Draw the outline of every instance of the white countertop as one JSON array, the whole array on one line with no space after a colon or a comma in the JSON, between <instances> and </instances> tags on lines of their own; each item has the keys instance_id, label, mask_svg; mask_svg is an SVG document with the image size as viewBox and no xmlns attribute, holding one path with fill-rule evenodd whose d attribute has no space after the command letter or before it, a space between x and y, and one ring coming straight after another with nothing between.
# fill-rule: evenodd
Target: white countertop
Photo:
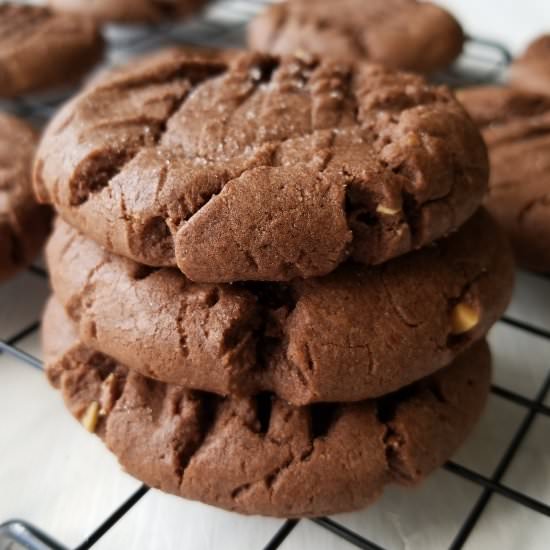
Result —
<instances>
[{"instance_id":1,"label":"white countertop","mask_svg":"<svg viewBox=\"0 0 550 550\"><path fill-rule=\"evenodd\" d=\"M141 485L121 471L116 461L97 438L90 436L67 414L59 394L48 386L41 372L6 354L0 356L0 523L18 517L38 527L66 546L76 546ZM159 493L150 490L93 548L138 550L161 549L259 549L265 546L283 522L275 519L248 518ZM363 512L334 516L336 521L386 549L426 550L448 548L483 490L478 486L442 468L417 489L389 488L379 502ZM470 33L501 40L517 51L539 32L550 29L550 5L548 0L524 0L521 5L511 0L447 0L441 1L458 15ZM493 330L490 337L495 359L495 384L532 400L550 371L550 340L501 322ZM547 550L550 546L550 519L504 497L493 495L468 539L464 548L510 550L519 548ZM481 423L453 461L490 478L529 409L493 394ZM538 415L501 482L505 485L550 505L550 416ZM0 339L7 340L37 320L48 291L46 282L39 274L27 272L0 287ZM519 275L514 300L507 316L550 332L550 279L524 273ZM349 544L310 521L301 521L281 546L286 550L331 549L348 548ZM39 357L39 332L35 330L16 344L20 349Z\"/></svg>"}]
</instances>

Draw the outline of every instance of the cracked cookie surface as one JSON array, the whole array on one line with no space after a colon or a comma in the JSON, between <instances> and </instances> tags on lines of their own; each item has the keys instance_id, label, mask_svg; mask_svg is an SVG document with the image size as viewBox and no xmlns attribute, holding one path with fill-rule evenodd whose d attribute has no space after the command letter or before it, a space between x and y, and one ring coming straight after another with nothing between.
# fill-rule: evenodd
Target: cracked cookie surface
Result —
<instances>
[{"instance_id":1,"label":"cracked cookie surface","mask_svg":"<svg viewBox=\"0 0 550 550\"><path fill-rule=\"evenodd\" d=\"M550 34L546 34L541 36L532 42L521 56L514 60L509 69L508 74L508 79L511 86L530 92L542 94L550 96Z\"/></svg>"},{"instance_id":2,"label":"cracked cookie surface","mask_svg":"<svg viewBox=\"0 0 550 550\"><path fill-rule=\"evenodd\" d=\"M508 234L520 264L527 268L544 272L550 272L550 97L523 92L504 87L489 86L462 90L459 97L481 128L489 149L491 169L490 185L486 205Z\"/></svg>"},{"instance_id":3,"label":"cracked cookie surface","mask_svg":"<svg viewBox=\"0 0 550 550\"><path fill-rule=\"evenodd\" d=\"M407 388L379 399L350 404L338 403L294 407L268 393L246 398L222 398L211 394L192 391L148 379L79 342L61 306L51 300L44 317L43 336L47 374L52 384L60 390L71 413L102 439L128 472L152 487L241 513L288 517L327 515L361 508L375 500L388 483L415 484L447 460L468 435L481 413L489 391L490 375L490 354L485 342L479 342L451 365Z\"/></svg>"},{"instance_id":4,"label":"cracked cookie surface","mask_svg":"<svg viewBox=\"0 0 550 550\"><path fill-rule=\"evenodd\" d=\"M164 20L178 20L189 16L206 4L207 0L78 0L48 0L49 5L55 10L64 13L72 13L92 17L101 21L109 21L129 23L135 23L156 22Z\"/></svg>"},{"instance_id":5,"label":"cracked cookie surface","mask_svg":"<svg viewBox=\"0 0 550 550\"><path fill-rule=\"evenodd\" d=\"M0 113L0 281L6 279L32 261L44 243L49 232L51 215L49 207L38 205L33 195L32 180L32 161L37 141L37 135L26 123L8 114Z\"/></svg>"},{"instance_id":6,"label":"cracked cookie surface","mask_svg":"<svg viewBox=\"0 0 550 550\"><path fill-rule=\"evenodd\" d=\"M322 401L356 401L391 392L442 367L484 335L503 312L510 298L513 276L512 256L501 232L485 212L477 213L458 233L427 248L373 268L346 264L326 277L282 283L199 284L191 282L174 269L152 269L111 254L60 220L46 251L53 290L77 326L81 338L86 343L149 377L191 388L223 394L252 394L268 390L296 405Z\"/></svg>"},{"instance_id":7,"label":"cracked cookie surface","mask_svg":"<svg viewBox=\"0 0 550 550\"><path fill-rule=\"evenodd\" d=\"M7 3L0 5L0 97L9 98L32 92L36 92L71 84L99 61L103 50L103 41L97 25L91 20L71 15L56 14L44 7Z\"/></svg>"},{"instance_id":8,"label":"cracked cookie surface","mask_svg":"<svg viewBox=\"0 0 550 550\"><path fill-rule=\"evenodd\" d=\"M391 71L367 63L355 68L345 63L287 58L279 59L252 53L200 54L170 50L164 56L156 54L154 63L142 61L86 90L62 109L45 132L35 163L35 187L41 201L53 203L65 220L115 253L152 266L177 266L189 279L200 282L229 282L245 280L282 281L326 275L347 258L366 264L377 264L425 245L459 227L475 211L487 186L488 168L485 148L478 130L447 88L430 86L420 77Z\"/></svg>"},{"instance_id":9,"label":"cracked cookie surface","mask_svg":"<svg viewBox=\"0 0 550 550\"><path fill-rule=\"evenodd\" d=\"M337 5L331 0L292 0L269 6L249 24L248 41L251 48L274 54L285 54L303 51L318 55L349 59L371 60L390 67L425 73L446 67L461 53L464 39L461 27L451 14L434 4L412 0L340 0Z\"/></svg>"}]
</instances>

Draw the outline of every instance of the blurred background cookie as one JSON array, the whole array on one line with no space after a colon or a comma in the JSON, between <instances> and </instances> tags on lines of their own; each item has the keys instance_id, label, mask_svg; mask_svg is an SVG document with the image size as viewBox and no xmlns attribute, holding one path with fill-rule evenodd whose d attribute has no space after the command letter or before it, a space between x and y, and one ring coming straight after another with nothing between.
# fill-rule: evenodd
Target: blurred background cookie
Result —
<instances>
[{"instance_id":1,"label":"blurred background cookie","mask_svg":"<svg viewBox=\"0 0 550 550\"><path fill-rule=\"evenodd\" d=\"M31 262L39 251L49 232L51 212L48 207L37 205L33 195L31 176L32 164L37 138L33 130L26 124L10 115L0 113L0 282Z\"/></svg>"},{"instance_id":2,"label":"blurred background cookie","mask_svg":"<svg viewBox=\"0 0 550 550\"><path fill-rule=\"evenodd\" d=\"M467 89L460 92L458 96L480 127L488 145L491 165L490 187L486 205L506 231L512 242L518 261L525 267L538 271L550 271L550 97L520 91L505 87L487 86Z\"/></svg>"},{"instance_id":3,"label":"blurred background cookie","mask_svg":"<svg viewBox=\"0 0 550 550\"><path fill-rule=\"evenodd\" d=\"M100 60L103 49L103 40L96 24L90 19L71 15L55 14L49 9L36 6L9 3L0 5L0 98L11 98L25 93L42 91L70 84L82 76Z\"/></svg>"},{"instance_id":4,"label":"blurred background cookie","mask_svg":"<svg viewBox=\"0 0 550 550\"><path fill-rule=\"evenodd\" d=\"M102 21L124 22L128 23L153 22L167 20L182 19L194 13L206 4L208 0L49 0L49 5L57 11L66 12L89 16Z\"/></svg>"},{"instance_id":5,"label":"blurred background cookie","mask_svg":"<svg viewBox=\"0 0 550 550\"><path fill-rule=\"evenodd\" d=\"M249 24L248 43L251 48L276 54L303 52L340 58L368 60L379 62L387 66L421 72L431 72L449 65L462 51L464 37L462 29L454 17L442 8L430 3L411 0L311 0L289 0L283 3L271 5Z\"/></svg>"},{"instance_id":6,"label":"blurred background cookie","mask_svg":"<svg viewBox=\"0 0 550 550\"><path fill-rule=\"evenodd\" d=\"M541 94L550 95L550 34L546 34L533 41L527 48L524 53L513 62L509 71L509 81L511 85L517 88Z\"/></svg>"}]
</instances>

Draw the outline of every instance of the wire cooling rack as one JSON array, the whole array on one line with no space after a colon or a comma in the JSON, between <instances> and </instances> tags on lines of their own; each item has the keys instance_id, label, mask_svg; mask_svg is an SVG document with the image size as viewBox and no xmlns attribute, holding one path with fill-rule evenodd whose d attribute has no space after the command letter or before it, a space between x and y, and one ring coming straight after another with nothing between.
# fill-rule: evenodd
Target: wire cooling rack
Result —
<instances>
[{"instance_id":1,"label":"wire cooling rack","mask_svg":"<svg viewBox=\"0 0 550 550\"><path fill-rule=\"evenodd\" d=\"M503 482L537 418L550 417L550 408L547 404L550 387L550 369L546 368L535 394L527 396L513 384L507 385L496 384L491 387L493 396L513 404L521 410L521 417L491 471L486 473L454 461L449 462L442 467L448 473L474 485L479 489L476 499L446 547L455 550L465 547L493 497L498 495L519 508L533 511L550 522L550 507L546 502ZM105 29L109 44L107 65L115 64L127 58L168 44L179 43L235 46L242 45L245 23L269 0L222 0L214 3L203 15L183 25L125 28L113 26ZM457 85L497 81L510 60L510 53L501 45L478 38L469 37L462 57L451 69L436 76L437 80ZM21 348L20 344L37 333L40 327L39 319L47 277L45 270L36 265L19 277L27 277L26 281L40 281L44 288L40 300L26 300L26 296L16 297L19 307L27 308L23 316L29 321L16 333L0 339L0 357L10 356L22 369L26 367L43 368L40 359ZM339 520L323 517L310 520L290 520L279 522L260 547L274 549L286 544L296 531L297 525L311 522L336 536L339 542L329 543L328 548L347 543L360 548L378 550L386 548L370 540L365 533L349 527ZM64 550L68 547L57 542L39 528L23 520L9 520L0 525L0 550ZM82 540L71 548L82 550L93 547L150 492L147 486L141 485ZM529 307L519 306L511 309L520 314L504 316L498 325L522 335L550 344L550 330L545 326L547 317L544 312L531 321ZM47 120L66 96L60 93L48 96L29 97L13 102L0 104L1 108L10 110L39 124ZM550 277L529 275L522 275L520 294L530 293L533 285L550 295ZM0 323L2 314L2 302L8 294L0 289ZM23 294L30 283L22 282L16 291ZM9 453L12 449L4 449L2 453Z\"/></svg>"}]
</instances>

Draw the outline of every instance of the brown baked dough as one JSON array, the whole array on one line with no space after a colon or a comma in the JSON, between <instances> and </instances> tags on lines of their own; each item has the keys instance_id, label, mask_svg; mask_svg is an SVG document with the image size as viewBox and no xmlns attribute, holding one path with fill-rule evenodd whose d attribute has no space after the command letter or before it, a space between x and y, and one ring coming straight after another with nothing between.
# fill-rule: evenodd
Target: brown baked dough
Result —
<instances>
[{"instance_id":1,"label":"brown baked dough","mask_svg":"<svg viewBox=\"0 0 550 550\"><path fill-rule=\"evenodd\" d=\"M0 113L0 281L7 279L20 269L28 265L34 258L44 243L50 230L51 211L49 207L38 205L33 196L32 181L32 161L37 141L37 137L33 129L19 119L4 113Z\"/></svg>"},{"instance_id":2,"label":"brown baked dough","mask_svg":"<svg viewBox=\"0 0 550 550\"><path fill-rule=\"evenodd\" d=\"M426 73L447 67L461 52L464 40L463 31L454 17L444 9L431 3L412 0L340 0L336 3L332 0L291 0L286 2L270 5L251 22L248 31L248 42L251 48L274 54L285 54L303 51L318 55L347 59L371 60L390 67Z\"/></svg>"},{"instance_id":3,"label":"brown baked dough","mask_svg":"<svg viewBox=\"0 0 550 550\"><path fill-rule=\"evenodd\" d=\"M530 44L522 55L515 60L510 67L508 77L511 86L530 92L542 94L550 96L550 33L539 37Z\"/></svg>"},{"instance_id":4,"label":"brown baked dough","mask_svg":"<svg viewBox=\"0 0 550 550\"><path fill-rule=\"evenodd\" d=\"M191 388L226 394L248 395L268 390L297 405L321 401L355 401L389 393L450 363L458 354L483 337L507 306L512 289L513 269L509 248L504 237L486 213L480 212L457 233L437 244L375 268L347 264L324 278L293 281L289 284L193 284L174 269L153 270L111 254L60 221L46 250L54 293L77 324L83 342L150 377Z\"/></svg>"},{"instance_id":5,"label":"brown baked dough","mask_svg":"<svg viewBox=\"0 0 550 550\"><path fill-rule=\"evenodd\" d=\"M61 306L51 301L45 316L43 334L46 352L54 352L57 356L46 355L48 378L60 390L71 413L102 439L128 472L152 487L241 513L291 517L327 515L361 508L375 500L389 482L412 486L447 460L468 435L480 415L488 395L490 379L490 354L485 342L478 343L450 366L398 392L379 399L351 404L321 404L304 407L294 407L268 393L248 398L221 398L211 394L190 391L148 379L77 342Z\"/></svg>"},{"instance_id":6,"label":"brown baked dough","mask_svg":"<svg viewBox=\"0 0 550 550\"><path fill-rule=\"evenodd\" d=\"M72 84L98 62L102 55L104 43L98 27L92 20L72 15L56 14L44 7L9 3L0 4L0 98L11 98L30 92L39 92Z\"/></svg>"},{"instance_id":7,"label":"brown baked dough","mask_svg":"<svg viewBox=\"0 0 550 550\"><path fill-rule=\"evenodd\" d=\"M147 23L168 20L178 20L188 17L205 5L207 0L48 0L49 4L53 9L63 13L72 13L97 19L106 22L110 21L128 23Z\"/></svg>"},{"instance_id":8,"label":"brown baked dough","mask_svg":"<svg viewBox=\"0 0 550 550\"><path fill-rule=\"evenodd\" d=\"M468 89L460 92L460 98L478 123L489 147L491 166L490 192L486 200L486 205L506 231L512 243L519 263L527 268L543 272L550 272L550 97L523 92L503 87L490 86Z\"/></svg>"},{"instance_id":9,"label":"brown baked dough","mask_svg":"<svg viewBox=\"0 0 550 550\"><path fill-rule=\"evenodd\" d=\"M157 55L155 65L142 60L133 70L125 70L88 89L61 110L47 130L38 152L35 170L35 186L41 201L53 203L65 220L113 252L151 266L178 266L190 279L201 282L227 282L243 280L281 281L328 274L348 257L365 264L376 264L427 244L460 226L475 211L485 190L488 176L486 150L476 127L447 88L428 85L422 78L366 64L355 70L347 64L287 58L282 60L250 53L212 55L169 50L163 60Z\"/></svg>"}]
</instances>

